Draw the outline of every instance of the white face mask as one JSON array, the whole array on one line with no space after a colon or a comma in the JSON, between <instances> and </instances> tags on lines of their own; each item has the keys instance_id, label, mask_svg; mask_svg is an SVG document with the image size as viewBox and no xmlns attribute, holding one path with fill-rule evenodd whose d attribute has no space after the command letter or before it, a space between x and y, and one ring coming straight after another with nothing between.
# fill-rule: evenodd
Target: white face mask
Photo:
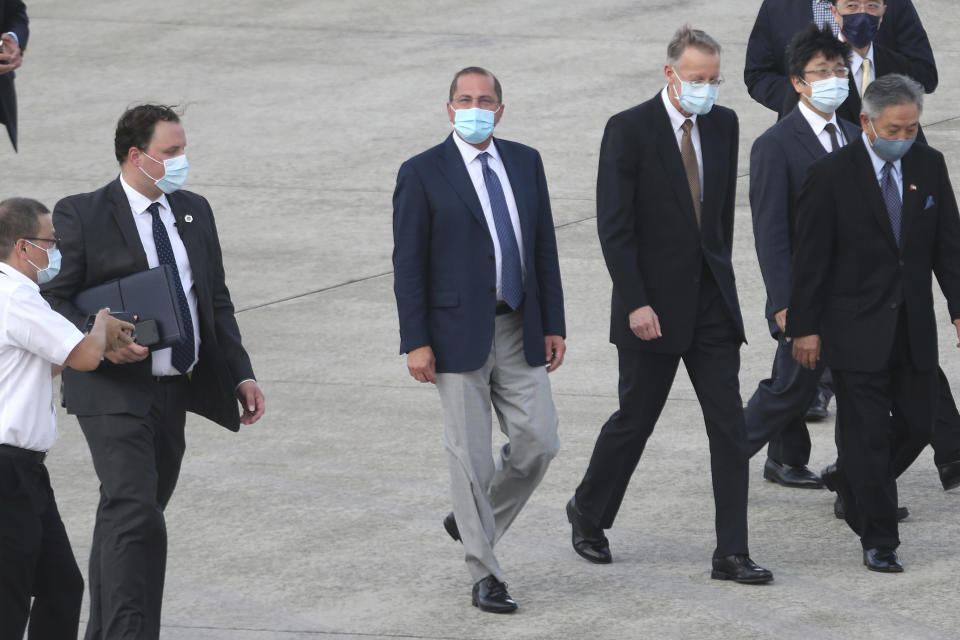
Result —
<instances>
[{"instance_id":1,"label":"white face mask","mask_svg":"<svg viewBox=\"0 0 960 640\"><path fill-rule=\"evenodd\" d=\"M155 162L164 166L164 175L159 179L152 178L142 167L138 167L142 172L155 182L156 186L166 194L172 193L182 188L185 183L188 173L188 162L185 154L168 159L162 162L153 158L144 152L142 152L144 156Z\"/></svg>"},{"instance_id":2,"label":"white face mask","mask_svg":"<svg viewBox=\"0 0 960 640\"><path fill-rule=\"evenodd\" d=\"M38 284L43 284L50 281L59 273L62 260L62 256L57 246L46 249L28 240L24 240L29 244L47 253L48 261L48 267L41 269L35 263L28 259L26 261L37 269L37 280Z\"/></svg>"},{"instance_id":3,"label":"white face mask","mask_svg":"<svg viewBox=\"0 0 960 640\"><path fill-rule=\"evenodd\" d=\"M808 83L804 80L800 80L812 88L811 95L806 97L812 107L823 113L833 113L847 99L849 92L849 83L847 78L831 77Z\"/></svg>"}]
</instances>

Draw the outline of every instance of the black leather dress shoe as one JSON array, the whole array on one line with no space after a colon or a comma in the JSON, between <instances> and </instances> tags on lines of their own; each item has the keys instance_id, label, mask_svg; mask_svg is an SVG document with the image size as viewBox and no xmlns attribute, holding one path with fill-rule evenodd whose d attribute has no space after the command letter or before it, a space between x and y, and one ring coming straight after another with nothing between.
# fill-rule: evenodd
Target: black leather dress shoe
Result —
<instances>
[{"instance_id":1,"label":"black leather dress shoe","mask_svg":"<svg viewBox=\"0 0 960 640\"><path fill-rule=\"evenodd\" d=\"M945 491L960 487L960 460L957 460L938 466L938 469L942 485Z\"/></svg>"},{"instance_id":2,"label":"black leather dress shoe","mask_svg":"<svg viewBox=\"0 0 960 640\"><path fill-rule=\"evenodd\" d=\"M903 567L895 550L881 547L863 550L863 563L869 570L878 572L895 573L903 572Z\"/></svg>"},{"instance_id":3,"label":"black leather dress shoe","mask_svg":"<svg viewBox=\"0 0 960 640\"><path fill-rule=\"evenodd\" d=\"M805 414L805 420L811 422L818 422L827 418L828 414L828 407L829 401L825 395L820 391L819 391Z\"/></svg>"},{"instance_id":4,"label":"black leather dress shoe","mask_svg":"<svg viewBox=\"0 0 960 640\"><path fill-rule=\"evenodd\" d=\"M517 609L517 605L507 591L506 584L499 581L493 576L489 575L474 584L472 592L472 604L483 611L495 613L511 613Z\"/></svg>"},{"instance_id":5,"label":"black leather dress shoe","mask_svg":"<svg viewBox=\"0 0 960 640\"><path fill-rule=\"evenodd\" d=\"M834 505L834 514L837 519L844 519L845 517L843 502L840 496L838 495L835 500ZM897 520L902 521L909 517L909 511L907 507L903 506L898 506L896 512Z\"/></svg>"},{"instance_id":6,"label":"black leather dress shoe","mask_svg":"<svg viewBox=\"0 0 960 640\"><path fill-rule=\"evenodd\" d=\"M711 578L721 580L731 580L744 584L760 584L769 582L773 580L772 572L757 565L751 560L747 554L738 554L713 559L712 566Z\"/></svg>"},{"instance_id":7,"label":"black leather dress shoe","mask_svg":"<svg viewBox=\"0 0 960 640\"><path fill-rule=\"evenodd\" d=\"M764 466L763 477L767 480L787 487L817 489L823 488L822 479L805 466L792 466L782 464L768 457Z\"/></svg>"},{"instance_id":8,"label":"black leather dress shoe","mask_svg":"<svg viewBox=\"0 0 960 640\"><path fill-rule=\"evenodd\" d=\"M454 541L461 541L461 538L455 518L454 513L450 511L442 522L445 530Z\"/></svg>"},{"instance_id":9,"label":"black leather dress shoe","mask_svg":"<svg viewBox=\"0 0 960 640\"><path fill-rule=\"evenodd\" d=\"M566 511L568 519L572 527L572 544L575 551L582 557L591 562L601 564L607 564L612 562L612 555L609 548L609 543L603 532L603 529L589 522L581 513L576 506L574 497L566 504Z\"/></svg>"}]
</instances>

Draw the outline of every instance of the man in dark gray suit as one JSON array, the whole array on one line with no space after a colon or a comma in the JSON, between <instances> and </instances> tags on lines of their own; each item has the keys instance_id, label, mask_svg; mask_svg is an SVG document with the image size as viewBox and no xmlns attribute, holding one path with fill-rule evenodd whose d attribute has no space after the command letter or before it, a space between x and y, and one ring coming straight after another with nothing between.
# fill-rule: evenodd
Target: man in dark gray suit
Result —
<instances>
[{"instance_id":1,"label":"man in dark gray suit","mask_svg":"<svg viewBox=\"0 0 960 640\"><path fill-rule=\"evenodd\" d=\"M794 38L787 52L788 74L800 101L793 111L758 138L752 147L750 167L750 198L757 254L767 293L766 314L772 336L779 341L771 378L761 381L746 408L747 452L751 457L769 441L764 473L766 479L789 487L822 488L822 481L807 467L812 444L803 417L816 393L823 365L813 370L803 369L791 355L791 346L784 334L790 290L793 241L798 194L808 167L817 159L856 138L859 130L854 124L837 118L834 111L847 98L850 45L836 38L828 26L821 29L812 24Z\"/></svg>"},{"instance_id":2,"label":"man in dark gray suit","mask_svg":"<svg viewBox=\"0 0 960 640\"><path fill-rule=\"evenodd\" d=\"M0 124L5 124L15 151L17 147L17 120L16 97L14 83L14 70L20 67L22 62L22 52L26 47L29 33L26 9L23 0L0 0Z\"/></svg>"}]
</instances>

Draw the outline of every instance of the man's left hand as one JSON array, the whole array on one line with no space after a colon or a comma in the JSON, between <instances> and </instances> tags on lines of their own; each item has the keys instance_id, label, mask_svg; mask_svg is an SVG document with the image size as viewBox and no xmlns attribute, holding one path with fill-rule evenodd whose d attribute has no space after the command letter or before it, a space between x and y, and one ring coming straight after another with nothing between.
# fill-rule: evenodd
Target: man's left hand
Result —
<instances>
[{"instance_id":1,"label":"man's left hand","mask_svg":"<svg viewBox=\"0 0 960 640\"><path fill-rule=\"evenodd\" d=\"M547 369L548 374L555 370L562 364L566 349L564 340L561 336L555 335L548 335L544 337L545 342L545 346Z\"/></svg>"},{"instance_id":2,"label":"man's left hand","mask_svg":"<svg viewBox=\"0 0 960 640\"><path fill-rule=\"evenodd\" d=\"M958 340L957 347L960 348L960 318L956 319L953 319L953 323L957 332Z\"/></svg>"},{"instance_id":3,"label":"man's left hand","mask_svg":"<svg viewBox=\"0 0 960 640\"><path fill-rule=\"evenodd\" d=\"M237 390L237 396L243 408L243 414L240 419L241 423L247 425L255 423L263 414L265 410L265 403L263 394L256 382L252 380L248 380L241 383Z\"/></svg>"},{"instance_id":4,"label":"man's left hand","mask_svg":"<svg viewBox=\"0 0 960 640\"><path fill-rule=\"evenodd\" d=\"M6 33L0 36L2 43L2 50L0 50L0 75L10 72L20 67L22 63L22 57L20 48L10 34Z\"/></svg>"}]
</instances>

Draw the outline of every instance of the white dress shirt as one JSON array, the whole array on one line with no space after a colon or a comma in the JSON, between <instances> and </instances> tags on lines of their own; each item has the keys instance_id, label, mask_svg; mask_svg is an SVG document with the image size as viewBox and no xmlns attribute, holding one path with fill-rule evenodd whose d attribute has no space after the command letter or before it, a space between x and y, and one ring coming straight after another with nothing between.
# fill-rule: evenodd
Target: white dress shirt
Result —
<instances>
[{"instance_id":1,"label":"white dress shirt","mask_svg":"<svg viewBox=\"0 0 960 640\"><path fill-rule=\"evenodd\" d=\"M830 123L834 125L840 146L844 146L848 143L838 122L835 113L832 113L830 119L826 120L807 105L801 100L798 104L801 112L807 121L820 142L827 152L833 151L829 132L826 131L826 125Z\"/></svg>"},{"instance_id":2,"label":"white dress shirt","mask_svg":"<svg viewBox=\"0 0 960 640\"><path fill-rule=\"evenodd\" d=\"M875 170L875 175L882 190L882 176L883 168L886 162L875 153L866 134L861 132L861 136L868 152ZM893 169L892 173L899 193L900 193L902 202L903 196L903 186L901 168L901 160L898 159L892 163Z\"/></svg>"},{"instance_id":3,"label":"white dress shirt","mask_svg":"<svg viewBox=\"0 0 960 640\"><path fill-rule=\"evenodd\" d=\"M685 120L691 120L693 123L690 134L697 161L700 186L700 195L701 203L703 200L703 186L704 182L702 154L699 130L697 123L697 115L693 114L688 117L682 114L672 103L669 98L668 91L672 90L668 84L661 93L662 98L676 138L679 150L681 146L683 133L682 126Z\"/></svg>"},{"instance_id":4,"label":"white dress shirt","mask_svg":"<svg viewBox=\"0 0 960 640\"><path fill-rule=\"evenodd\" d=\"M160 217L166 229L177 265L181 283L186 296L192 319L194 338L194 364L198 357L200 341L198 303L190 263L182 240L176 228L175 218L164 193L156 201L160 206ZM160 265L153 234L152 214L146 209L154 202L130 186L121 176L120 181L127 198L150 269ZM156 376L180 375L180 372L171 363L172 347L152 352L152 374Z\"/></svg>"},{"instance_id":5,"label":"white dress shirt","mask_svg":"<svg viewBox=\"0 0 960 640\"><path fill-rule=\"evenodd\" d=\"M483 174L482 163L478 156L482 153L489 153L487 164L499 178L506 202L519 249L522 272L525 280L526 270L524 256L522 232L516 203L508 175L493 140L483 152L462 140L457 133L453 133L453 138L463 158L466 168L477 193L494 247L496 274L496 296L498 301L503 301L501 271L502 267L501 248Z\"/></svg>"},{"instance_id":6,"label":"white dress shirt","mask_svg":"<svg viewBox=\"0 0 960 640\"><path fill-rule=\"evenodd\" d=\"M37 284L6 263L0 262L0 443L35 451L47 451L52 447L57 437L56 414L53 398L52 364L62 365L75 347L83 340L83 334L62 315L54 311L41 296Z\"/></svg>"}]
</instances>

